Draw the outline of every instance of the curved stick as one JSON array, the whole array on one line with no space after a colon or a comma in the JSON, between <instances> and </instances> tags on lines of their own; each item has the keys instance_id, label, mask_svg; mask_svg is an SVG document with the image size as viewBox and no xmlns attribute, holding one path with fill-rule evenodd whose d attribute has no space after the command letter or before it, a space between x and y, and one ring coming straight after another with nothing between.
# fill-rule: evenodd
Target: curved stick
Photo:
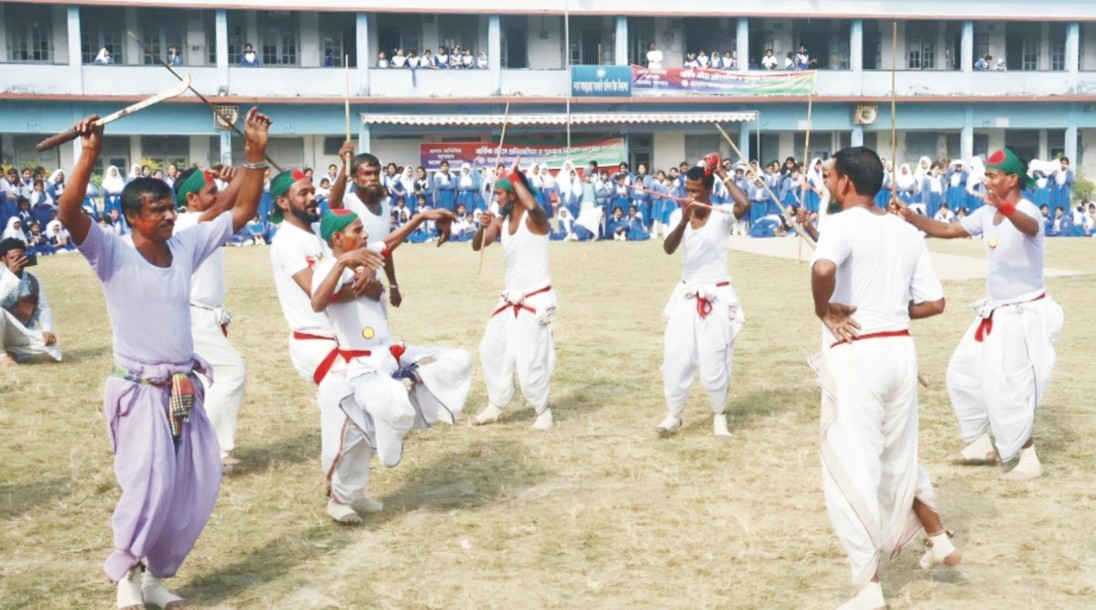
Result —
<instances>
[{"instance_id":1,"label":"curved stick","mask_svg":"<svg viewBox=\"0 0 1096 610\"><path fill-rule=\"evenodd\" d=\"M220 112L210 100L190 85L188 79L186 88L192 92L209 107L220 120L231 128L239 137L245 137L243 132L236 126L234 121ZM128 36L134 40L142 49L144 53L152 57L168 70L168 71L182 82L183 77L177 72L161 57L140 41L140 39L131 32L127 32ZM272 168L279 172L283 171L281 167L267 155L263 155Z\"/></svg>"},{"instance_id":2,"label":"curved stick","mask_svg":"<svg viewBox=\"0 0 1096 610\"><path fill-rule=\"evenodd\" d=\"M497 169L500 163L503 145L505 138L508 121L508 117L510 106L510 99L507 98L504 114L502 127L500 135L500 141L496 153L496 161L494 170L497 176ZM479 261L477 271L477 275L481 274L484 258L485 249L487 245L481 237ZM482 228L486 233L486 227ZM491 179L494 180L493 176Z\"/></svg>"}]
</instances>

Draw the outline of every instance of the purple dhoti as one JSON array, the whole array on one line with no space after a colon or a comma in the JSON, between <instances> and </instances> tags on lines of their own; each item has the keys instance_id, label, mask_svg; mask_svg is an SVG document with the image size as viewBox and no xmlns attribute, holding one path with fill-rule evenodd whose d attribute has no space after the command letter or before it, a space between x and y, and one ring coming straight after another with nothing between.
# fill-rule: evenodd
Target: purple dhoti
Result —
<instances>
[{"instance_id":1,"label":"purple dhoti","mask_svg":"<svg viewBox=\"0 0 1096 610\"><path fill-rule=\"evenodd\" d=\"M144 558L150 573L161 578L173 576L191 550L211 515L219 489L222 468L217 438L203 408L203 388L192 371L197 363L150 365L119 360L119 365L147 382L113 376L106 381L104 409L111 446L115 456L115 475L123 492L112 517L115 549L105 561L104 570L113 582L117 582ZM167 412L171 390L171 376L176 373L190 373L196 399L177 441L172 436Z\"/></svg>"}]
</instances>

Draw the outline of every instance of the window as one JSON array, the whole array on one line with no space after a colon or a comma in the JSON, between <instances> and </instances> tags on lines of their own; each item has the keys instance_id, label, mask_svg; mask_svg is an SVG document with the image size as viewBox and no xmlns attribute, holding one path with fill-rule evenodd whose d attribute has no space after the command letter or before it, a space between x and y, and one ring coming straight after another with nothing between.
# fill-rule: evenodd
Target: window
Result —
<instances>
[{"instance_id":1,"label":"window","mask_svg":"<svg viewBox=\"0 0 1096 610\"><path fill-rule=\"evenodd\" d=\"M1021 69L1027 71L1033 71L1038 69L1039 42L1037 38L1033 36L1024 36L1022 40L1022 58Z\"/></svg>"},{"instance_id":2,"label":"window","mask_svg":"<svg viewBox=\"0 0 1096 610\"><path fill-rule=\"evenodd\" d=\"M684 138L685 140L685 160L692 164L701 159L706 155L710 153L722 150L722 141L720 135L700 135L686 134Z\"/></svg>"},{"instance_id":3,"label":"window","mask_svg":"<svg viewBox=\"0 0 1096 610\"><path fill-rule=\"evenodd\" d=\"M14 158L20 167L39 166L51 170L59 167L59 149L55 148L40 152L36 150L36 145L41 139L41 135L17 135L13 137Z\"/></svg>"},{"instance_id":4,"label":"window","mask_svg":"<svg viewBox=\"0 0 1096 610\"><path fill-rule=\"evenodd\" d=\"M266 152L269 158L277 159L281 167L304 167L308 165L305 159L303 137L270 137ZM220 136L212 136L209 140L209 157L207 161L210 166L219 163L239 163L243 158L244 138L233 137L231 141L231 156L222 160L220 152Z\"/></svg>"},{"instance_id":5,"label":"window","mask_svg":"<svg viewBox=\"0 0 1096 610\"><path fill-rule=\"evenodd\" d=\"M1066 37L1065 24L1057 23L1052 23L1049 27L1050 65L1050 69L1056 71L1064 71L1066 68L1066 59L1065 55Z\"/></svg>"},{"instance_id":6,"label":"window","mask_svg":"<svg viewBox=\"0 0 1096 610\"><path fill-rule=\"evenodd\" d=\"M986 33L976 33L974 37L974 62L989 55L989 35Z\"/></svg>"},{"instance_id":7,"label":"window","mask_svg":"<svg viewBox=\"0 0 1096 610\"><path fill-rule=\"evenodd\" d=\"M185 49L184 41L186 32L186 21L184 11L166 9L141 9L139 27L141 42L152 51L152 54L142 52L142 64L147 65L159 65L157 57L166 58L168 48L173 46L178 47L181 51Z\"/></svg>"},{"instance_id":8,"label":"window","mask_svg":"<svg viewBox=\"0 0 1096 610\"><path fill-rule=\"evenodd\" d=\"M319 15L320 46L321 45L320 65L326 66L328 57L332 57L332 65L340 67L348 60L351 67L356 66L356 26L354 20L346 18L344 14L329 13Z\"/></svg>"},{"instance_id":9,"label":"window","mask_svg":"<svg viewBox=\"0 0 1096 610\"><path fill-rule=\"evenodd\" d=\"M628 35L629 39L628 50L629 55L628 60L629 64L647 66L646 56L651 43L656 43L654 21L654 17L628 17Z\"/></svg>"},{"instance_id":10,"label":"window","mask_svg":"<svg viewBox=\"0 0 1096 610\"><path fill-rule=\"evenodd\" d=\"M340 149L344 143L344 136L326 136L323 141L323 154L326 156L338 156Z\"/></svg>"},{"instance_id":11,"label":"window","mask_svg":"<svg viewBox=\"0 0 1096 610\"><path fill-rule=\"evenodd\" d=\"M52 15L50 6L18 5L7 4L5 8L5 20L7 24L7 57L10 62L33 62L46 63L52 61Z\"/></svg>"},{"instance_id":12,"label":"window","mask_svg":"<svg viewBox=\"0 0 1096 610\"><path fill-rule=\"evenodd\" d=\"M378 51L386 53L389 59L396 55L397 50L401 49L405 50L405 55L408 50L421 51L422 29L422 17L417 14L382 14L377 16Z\"/></svg>"},{"instance_id":13,"label":"window","mask_svg":"<svg viewBox=\"0 0 1096 610\"><path fill-rule=\"evenodd\" d=\"M871 22L865 21L863 29L863 39L862 60L863 70L876 70L880 69L881 61L881 56L882 38L880 30L882 26L879 22Z\"/></svg>"},{"instance_id":14,"label":"window","mask_svg":"<svg viewBox=\"0 0 1096 610\"><path fill-rule=\"evenodd\" d=\"M939 153L938 146L938 133L934 131L932 132L908 132L905 134L904 153L905 158L909 161L912 168L914 161L926 156L931 159L936 159Z\"/></svg>"},{"instance_id":15,"label":"window","mask_svg":"<svg viewBox=\"0 0 1096 610\"><path fill-rule=\"evenodd\" d=\"M262 65L272 66L277 65L298 65L299 13L283 11L266 11L258 13L258 26L260 37L259 53Z\"/></svg>"},{"instance_id":16,"label":"window","mask_svg":"<svg viewBox=\"0 0 1096 610\"><path fill-rule=\"evenodd\" d=\"M528 18L523 15L503 15L500 20L501 38L501 53L500 60L502 68L528 68Z\"/></svg>"},{"instance_id":17,"label":"window","mask_svg":"<svg viewBox=\"0 0 1096 610\"><path fill-rule=\"evenodd\" d=\"M100 7L82 6L80 23L81 29L81 52L83 63L92 64L102 48L107 48L111 53L115 64L125 64L125 50L127 38L125 32L125 9L116 7Z\"/></svg>"},{"instance_id":18,"label":"window","mask_svg":"<svg viewBox=\"0 0 1096 610\"><path fill-rule=\"evenodd\" d=\"M438 15L438 35L439 45L445 46L447 50L459 45L463 49L473 49L473 54L477 53L476 45L479 33L479 17L475 15ZM411 48L416 49L419 54L423 51L416 46ZM487 49L479 49L485 51Z\"/></svg>"},{"instance_id":19,"label":"window","mask_svg":"<svg viewBox=\"0 0 1096 610\"><path fill-rule=\"evenodd\" d=\"M606 30L602 17L579 16L581 17L571 17L570 34L571 57L569 62L573 65L609 65L613 64L614 47L612 30Z\"/></svg>"},{"instance_id":20,"label":"window","mask_svg":"<svg viewBox=\"0 0 1096 610\"><path fill-rule=\"evenodd\" d=\"M130 148L130 136L113 136L105 135L103 139L100 155L93 168L93 174L101 177L105 175L107 169L111 166L116 166L124 179L129 170Z\"/></svg>"},{"instance_id":21,"label":"window","mask_svg":"<svg viewBox=\"0 0 1096 610\"><path fill-rule=\"evenodd\" d=\"M907 22L906 27L907 59L906 64L907 69L916 70L930 70L935 69L936 24L923 22Z\"/></svg>"},{"instance_id":22,"label":"window","mask_svg":"<svg viewBox=\"0 0 1096 610\"><path fill-rule=\"evenodd\" d=\"M228 11L226 16L228 35L228 58L229 64L238 64L240 57L243 53L244 49L247 44L255 44L251 41L246 39L247 34L246 19L246 13L239 11ZM214 55L213 63L217 62Z\"/></svg>"},{"instance_id":23,"label":"window","mask_svg":"<svg viewBox=\"0 0 1096 610\"><path fill-rule=\"evenodd\" d=\"M141 141L142 158L150 159L157 162L162 168L172 163L181 168L186 168L189 157L189 138L185 136L142 136Z\"/></svg>"}]
</instances>

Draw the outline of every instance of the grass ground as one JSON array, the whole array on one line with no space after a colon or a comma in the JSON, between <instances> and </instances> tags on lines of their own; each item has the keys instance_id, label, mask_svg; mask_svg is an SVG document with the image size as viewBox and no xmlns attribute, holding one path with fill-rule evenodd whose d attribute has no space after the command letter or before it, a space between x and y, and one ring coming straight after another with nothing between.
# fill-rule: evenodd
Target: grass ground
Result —
<instances>
[{"instance_id":1,"label":"grass ground","mask_svg":"<svg viewBox=\"0 0 1096 610\"><path fill-rule=\"evenodd\" d=\"M707 401L696 387L680 434L669 440L656 440L653 429L664 413L660 378L662 307L680 271L680 258L665 256L657 243L553 244L552 261L560 314L555 325L558 355L551 402L559 427L545 434L527 430L533 413L518 400L506 423L480 428L439 426L410 436L399 468L374 468L369 493L387 506L358 528L336 527L325 515L314 388L292 372L265 247L226 250L232 339L248 363L250 380L239 432L240 471L224 480L215 513L173 586L199 608L832 608L853 594L847 564L825 514L817 454L818 394L804 358L818 348L819 324L812 316L806 263L734 252L729 262L748 322L737 347L729 412L733 438L722 443L712 437ZM946 525L956 531L965 559L956 571L917 570L918 542L882 570L883 586L892 608L1091 608L1096 598L1096 462L1093 357L1096 353L1092 275L1049 279L1049 290L1066 310L1066 324L1053 383L1037 419L1036 438L1048 474L1036 482L1000 483L995 468L955 468L944 459L961 444L943 383L947 358L972 318L966 304L983 294L982 280L945 282L949 310L942 316L913 325L928 389L922 393L921 458L933 477ZM101 389L111 364L111 337L101 293L81 256L45 258L36 270L48 292L66 361L30 364L0 374L0 608L111 608L114 594L99 566L111 547L110 515L118 495L101 414ZM394 332L411 343L459 346L477 353L478 340L501 283L501 249L492 248L477 276L478 255L461 245L405 247L396 254L405 304L391 315ZM1048 240L1048 266L1092 272L1096 240ZM932 250L980 257L979 242L931 242ZM467 411L474 414L486 401L478 369Z\"/></svg>"}]
</instances>

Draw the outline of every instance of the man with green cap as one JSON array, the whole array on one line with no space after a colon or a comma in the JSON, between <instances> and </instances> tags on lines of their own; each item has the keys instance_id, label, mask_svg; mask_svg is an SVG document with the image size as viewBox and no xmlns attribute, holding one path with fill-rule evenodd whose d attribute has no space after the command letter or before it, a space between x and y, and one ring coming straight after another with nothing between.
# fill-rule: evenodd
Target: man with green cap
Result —
<instances>
[{"instance_id":1,"label":"man with green cap","mask_svg":"<svg viewBox=\"0 0 1096 610\"><path fill-rule=\"evenodd\" d=\"M336 358L346 364L346 389L339 402L340 412L325 416L324 425L339 436L335 454L325 454L324 467L330 483L327 513L338 523L359 523L359 497L368 483L370 462L374 451L387 468L398 464L402 454L402 438L415 423L423 427L441 421L452 424L461 413L471 384L472 356L465 350L413 347L391 341L386 308L378 289L355 295L352 285L357 276L363 276L370 285L381 285L374 273L359 268L355 253L366 249L387 258L424 220L452 220L452 212L440 209L418 214L378 242L365 232L361 218L347 209L334 209L323 216L320 233L332 254L316 265L313 275L311 306L315 312L326 312L338 341Z\"/></svg>"},{"instance_id":2,"label":"man with green cap","mask_svg":"<svg viewBox=\"0 0 1096 610\"><path fill-rule=\"evenodd\" d=\"M347 393L345 362L338 357L338 341L326 313L313 311L311 304L314 267L332 255L319 234L319 214L313 183L302 171L294 169L280 173L272 179L270 191L275 203L270 221L281 224L271 243L270 254L276 289L283 314L290 328L289 351L292 364L300 375L316 384L321 418L321 461L333 491L344 490L343 498L355 491L355 485L342 483L340 470L329 467L335 462L341 441L341 426L344 418L338 404ZM359 249L344 255L354 260L354 268L379 269L383 264L382 258L374 252ZM378 292L383 287L369 280L363 272L355 280L351 289L356 296L363 294L367 287ZM384 506L361 495L354 504L363 511L380 511Z\"/></svg>"},{"instance_id":3,"label":"man with green cap","mask_svg":"<svg viewBox=\"0 0 1096 610\"><path fill-rule=\"evenodd\" d=\"M499 217L487 211L480 218L481 227L473 237L472 246L477 251L493 242L500 234L505 256L505 289L496 305L479 346L489 403L472 421L473 425L495 423L514 396L514 376L516 372L525 399L535 410L537 417L531 427L540 430L550 429L554 424L549 404L549 383L555 360L551 323L556 314L556 296L551 286L548 258L550 228L546 212L537 202L524 174L518 170L521 158L517 158L508 175L496 181L494 191L499 208Z\"/></svg>"},{"instance_id":4,"label":"man with green cap","mask_svg":"<svg viewBox=\"0 0 1096 610\"><path fill-rule=\"evenodd\" d=\"M1048 386L1055 359L1054 346L1062 330L1063 309L1047 294L1044 278L1044 227L1038 207L1021 196L1021 190L1033 180L1026 173L1028 165L1007 147L994 153L987 159L984 183L987 189L985 205L954 224L942 223L918 214L903 205L899 212L908 222L934 238L982 237L987 258L987 296L971 306L978 314L949 361L947 379L949 394L967 447L950 458L961 465L1007 462L1019 455L1017 466L1001 476L1006 479L1019 480L1041 476L1042 468L1034 448L1033 431L1035 411Z\"/></svg>"},{"instance_id":5,"label":"man with green cap","mask_svg":"<svg viewBox=\"0 0 1096 610\"><path fill-rule=\"evenodd\" d=\"M243 401L246 382L246 371L243 359L228 340L228 327L231 317L224 307L225 294L224 249L218 249L198 267L191 279L190 311L195 353L209 364L213 372L215 383L206 383L205 409L218 437L224 474L231 473L239 462L232 455L235 445L238 413ZM174 229L176 233L215 219L223 212L232 208L246 172L229 166L222 166L218 173L192 168L176 175L174 185L176 204L187 211L178 215ZM228 186L218 193L217 177Z\"/></svg>"}]
</instances>

